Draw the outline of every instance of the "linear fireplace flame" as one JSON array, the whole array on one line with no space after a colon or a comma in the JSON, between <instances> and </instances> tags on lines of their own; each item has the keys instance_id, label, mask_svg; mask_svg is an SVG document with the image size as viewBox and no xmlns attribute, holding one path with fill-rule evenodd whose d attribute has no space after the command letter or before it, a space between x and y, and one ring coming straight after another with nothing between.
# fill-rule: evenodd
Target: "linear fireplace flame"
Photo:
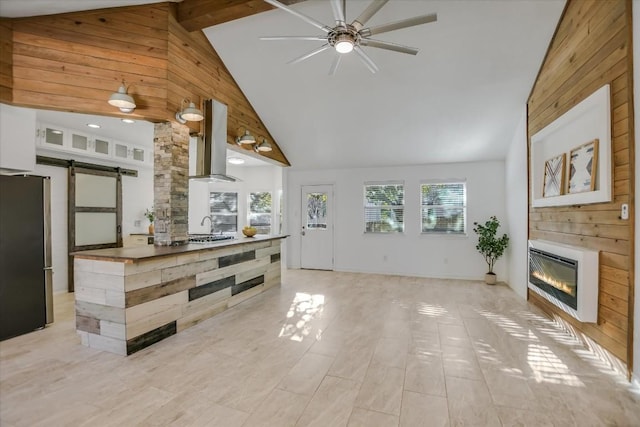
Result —
<instances>
[{"instance_id":1,"label":"linear fireplace flame","mask_svg":"<svg viewBox=\"0 0 640 427\"><path fill-rule=\"evenodd\" d=\"M535 270L532 274L534 277L568 294L575 296L576 290L575 286L572 286L568 283L557 279L552 276L541 273Z\"/></svg>"},{"instance_id":2,"label":"linear fireplace flame","mask_svg":"<svg viewBox=\"0 0 640 427\"><path fill-rule=\"evenodd\" d=\"M597 316L599 255L598 251L542 240L529 240L529 281L528 288L582 322L597 322Z\"/></svg>"},{"instance_id":3,"label":"linear fireplace flame","mask_svg":"<svg viewBox=\"0 0 640 427\"><path fill-rule=\"evenodd\" d=\"M531 248L529 252L529 281L543 291L567 304L575 310L577 307L578 279L577 275L578 269L578 261L537 249Z\"/></svg>"}]
</instances>

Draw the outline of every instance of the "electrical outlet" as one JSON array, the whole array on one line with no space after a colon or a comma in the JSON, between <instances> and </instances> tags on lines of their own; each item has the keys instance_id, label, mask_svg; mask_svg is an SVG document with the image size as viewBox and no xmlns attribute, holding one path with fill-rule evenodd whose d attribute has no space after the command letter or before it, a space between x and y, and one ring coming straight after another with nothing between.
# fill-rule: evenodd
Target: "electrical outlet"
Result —
<instances>
[{"instance_id":1,"label":"electrical outlet","mask_svg":"<svg viewBox=\"0 0 640 427\"><path fill-rule=\"evenodd\" d=\"M629 209L628 204L622 204L621 209L621 219L626 220L630 219L629 218Z\"/></svg>"},{"instance_id":2,"label":"electrical outlet","mask_svg":"<svg viewBox=\"0 0 640 427\"><path fill-rule=\"evenodd\" d=\"M135 220L134 223L134 227L141 227L141 220Z\"/></svg>"}]
</instances>

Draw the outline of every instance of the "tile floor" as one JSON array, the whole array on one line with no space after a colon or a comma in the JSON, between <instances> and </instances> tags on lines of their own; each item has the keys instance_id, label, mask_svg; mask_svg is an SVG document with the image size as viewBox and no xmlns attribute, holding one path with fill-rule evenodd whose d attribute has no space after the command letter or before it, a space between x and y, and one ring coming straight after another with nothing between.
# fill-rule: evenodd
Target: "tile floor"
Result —
<instances>
[{"instance_id":1,"label":"tile floor","mask_svg":"<svg viewBox=\"0 0 640 427\"><path fill-rule=\"evenodd\" d=\"M616 374L579 343L505 286L489 287L480 282L310 271L285 271L282 288L274 288L218 316L126 358L82 347L74 330L73 300L67 294L56 297L57 322L45 329L0 343L0 426L20 426L324 426L640 426L640 400L623 377Z\"/></svg>"}]
</instances>

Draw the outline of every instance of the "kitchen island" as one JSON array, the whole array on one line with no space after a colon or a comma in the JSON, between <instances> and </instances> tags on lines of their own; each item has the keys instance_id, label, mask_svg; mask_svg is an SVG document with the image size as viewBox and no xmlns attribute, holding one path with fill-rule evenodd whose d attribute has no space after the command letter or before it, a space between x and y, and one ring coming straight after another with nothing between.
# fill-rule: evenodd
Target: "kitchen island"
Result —
<instances>
[{"instance_id":1,"label":"kitchen island","mask_svg":"<svg viewBox=\"0 0 640 427\"><path fill-rule=\"evenodd\" d=\"M281 285L281 240L287 236L274 236L260 236L200 244L190 244L178 246L148 246L91 250L74 253L76 328L84 346L125 355L129 355L198 323L274 286Z\"/></svg>"}]
</instances>

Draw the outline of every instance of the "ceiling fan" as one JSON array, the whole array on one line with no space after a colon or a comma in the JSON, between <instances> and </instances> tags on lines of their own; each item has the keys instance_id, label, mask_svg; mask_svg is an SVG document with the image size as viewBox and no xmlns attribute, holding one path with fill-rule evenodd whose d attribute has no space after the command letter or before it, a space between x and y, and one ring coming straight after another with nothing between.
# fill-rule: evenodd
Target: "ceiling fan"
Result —
<instances>
[{"instance_id":1,"label":"ceiling fan","mask_svg":"<svg viewBox=\"0 0 640 427\"><path fill-rule=\"evenodd\" d=\"M414 55L418 53L419 49L394 43L372 39L371 36L409 27L437 21L437 14L429 14L371 27L364 26L389 0L374 0L350 25L346 21L346 0L330 0L335 21L334 27L326 25L275 0L264 0L264 1L301 19L326 33L325 35L315 36L283 36L261 37L260 40L302 40L321 41L325 42L322 46L288 62L288 64L296 64L332 47L337 53L330 68L329 75L334 75L344 54L355 51L359 58L372 73L378 72L378 67L367 54L363 51L362 46L384 49Z\"/></svg>"}]
</instances>

